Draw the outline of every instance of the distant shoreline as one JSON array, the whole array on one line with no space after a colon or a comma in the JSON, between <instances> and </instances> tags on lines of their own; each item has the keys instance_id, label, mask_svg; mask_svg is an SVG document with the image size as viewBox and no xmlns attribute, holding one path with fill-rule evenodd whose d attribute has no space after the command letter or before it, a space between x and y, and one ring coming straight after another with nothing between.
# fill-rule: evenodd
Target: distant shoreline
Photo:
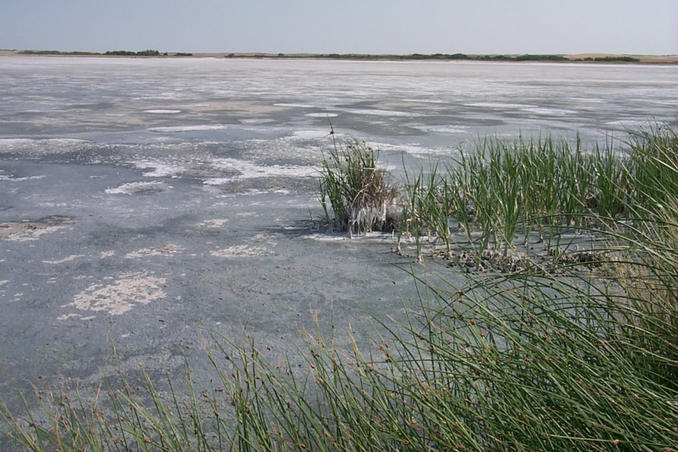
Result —
<instances>
[{"instance_id":1,"label":"distant shoreline","mask_svg":"<svg viewBox=\"0 0 678 452\"><path fill-rule=\"evenodd\" d=\"M302 53L207 52L201 53L177 52L160 52L156 50L92 52L43 50L10 50L4 49L0 51L0 56L62 56L118 58L122 57L145 58L238 58L261 59L319 59L359 61L472 61L495 62L549 62L553 63L642 64L678 64L678 55L641 55L598 53L576 54L464 54L460 53L450 54L359 54L355 53L345 54L332 53L328 54Z\"/></svg>"}]
</instances>

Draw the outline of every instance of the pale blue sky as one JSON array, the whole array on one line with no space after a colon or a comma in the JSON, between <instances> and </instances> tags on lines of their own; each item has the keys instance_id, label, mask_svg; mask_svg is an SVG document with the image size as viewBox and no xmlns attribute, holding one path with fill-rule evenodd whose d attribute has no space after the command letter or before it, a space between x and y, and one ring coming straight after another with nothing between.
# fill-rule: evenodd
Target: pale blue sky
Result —
<instances>
[{"instance_id":1,"label":"pale blue sky","mask_svg":"<svg viewBox=\"0 0 678 452\"><path fill-rule=\"evenodd\" d=\"M0 0L0 48L104 51L115 49L138 50L150 48L165 51L285 52L432 53L561 53L606 52L637 54L678 54L678 0L385 0L252 0L246 1L220 0Z\"/></svg>"}]
</instances>

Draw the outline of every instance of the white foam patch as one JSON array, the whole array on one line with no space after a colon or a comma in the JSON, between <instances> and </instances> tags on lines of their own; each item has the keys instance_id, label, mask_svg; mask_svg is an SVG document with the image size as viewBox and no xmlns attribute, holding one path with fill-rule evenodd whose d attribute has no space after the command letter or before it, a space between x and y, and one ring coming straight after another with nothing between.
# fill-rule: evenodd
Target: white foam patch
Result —
<instances>
[{"instance_id":1,"label":"white foam patch","mask_svg":"<svg viewBox=\"0 0 678 452\"><path fill-rule=\"evenodd\" d=\"M22 138L4 138L0 140L0 150L9 151L20 151L46 153L56 153L54 154L69 152L83 147L90 143L85 140L65 138L36 139Z\"/></svg>"},{"instance_id":2,"label":"white foam patch","mask_svg":"<svg viewBox=\"0 0 678 452\"><path fill-rule=\"evenodd\" d=\"M328 234L316 233L303 236L303 238L316 241L323 242L359 241L381 242L386 241L393 241L393 235L379 232L369 232L371 233L359 234L351 236L346 233L342 234Z\"/></svg>"},{"instance_id":3,"label":"white foam patch","mask_svg":"<svg viewBox=\"0 0 678 452\"><path fill-rule=\"evenodd\" d=\"M228 183L234 180L236 178L208 178L203 181L204 186L205 185L212 186L223 185Z\"/></svg>"},{"instance_id":4,"label":"white foam patch","mask_svg":"<svg viewBox=\"0 0 678 452\"><path fill-rule=\"evenodd\" d=\"M532 105L515 103L488 102L474 102L472 103L465 103L464 106L479 107L487 108L508 109L517 109L532 108Z\"/></svg>"},{"instance_id":5,"label":"white foam patch","mask_svg":"<svg viewBox=\"0 0 678 452\"><path fill-rule=\"evenodd\" d=\"M291 103L276 103L273 105L278 107L295 108L316 108L315 106L307 104Z\"/></svg>"},{"instance_id":6,"label":"white foam patch","mask_svg":"<svg viewBox=\"0 0 678 452\"><path fill-rule=\"evenodd\" d=\"M25 181L42 179L46 177L45 175L30 176L24 177L13 177L1 174L0 175L0 181L22 182Z\"/></svg>"},{"instance_id":7,"label":"white foam patch","mask_svg":"<svg viewBox=\"0 0 678 452\"><path fill-rule=\"evenodd\" d=\"M245 195L254 196L258 195L273 194L277 194L288 195L291 193L289 190L283 189L268 190L250 189L243 194Z\"/></svg>"},{"instance_id":8,"label":"white foam patch","mask_svg":"<svg viewBox=\"0 0 678 452\"><path fill-rule=\"evenodd\" d=\"M221 130L226 128L226 125L204 125L182 126L178 126L156 127L148 129L149 131L158 132L170 132L168 133L177 132L204 131L215 130Z\"/></svg>"},{"instance_id":9,"label":"white foam patch","mask_svg":"<svg viewBox=\"0 0 678 452\"><path fill-rule=\"evenodd\" d=\"M266 124L274 122L276 122L272 119L268 118L249 118L245 119L240 119L241 124L252 125Z\"/></svg>"},{"instance_id":10,"label":"white foam patch","mask_svg":"<svg viewBox=\"0 0 678 452\"><path fill-rule=\"evenodd\" d=\"M347 241L351 238L347 235L337 235L321 234L315 233L317 234L312 234L303 236L303 238L322 242L334 242Z\"/></svg>"},{"instance_id":11,"label":"white foam patch","mask_svg":"<svg viewBox=\"0 0 678 452\"><path fill-rule=\"evenodd\" d=\"M144 192L149 191L166 191L172 188L172 187L162 182L134 182L130 183L126 183L114 188L109 188L105 190L105 193L110 194L117 194L132 195L136 193Z\"/></svg>"},{"instance_id":12,"label":"white foam patch","mask_svg":"<svg viewBox=\"0 0 678 452\"><path fill-rule=\"evenodd\" d=\"M159 248L145 248L132 252L126 254L124 258L131 259L137 259L150 257L155 256L172 256L184 250L184 248L180 246L171 243Z\"/></svg>"},{"instance_id":13,"label":"white foam patch","mask_svg":"<svg viewBox=\"0 0 678 452\"><path fill-rule=\"evenodd\" d=\"M179 95L178 93L173 91L168 91L170 92L164 92L157 95L144 97L144 98L155 99L155 98L160 99L174 99L180 96Z\"/></svg>"},{"instance_id":14,"label":"white foam patch","mask_svg":"<svg viewBox=\"0 0 678 452\"><path fill-rule=\"evenodd\" d=\"M72 306L81 311L105 312L111 315L120 315L129 311L138 305L146 305L154 301L165 297L166 293L163 289L166 282L165 278L156 277L146 272L139 272L135 273L126 273L118 275L111 284L93 284L74 296L73 302L65 306Z\"/></svg>"},{"instance_id":15,"label":"white foam patch","mask_svg":"<svg viewBox=\"0 0 678 452\"><path fill-rule=\"evenodd\" d=\"M297 130L293 132L292 137L293 139L310 140L323 139L329 137L329 131L326 129L320 130L316 129L314 130Z\"/></svg>"},{"instance_id":16,"label":"white foam patch","mask_svg":"<svg viewBox=\"0 0 678 452\"><path fill-rule=\"evenodd\" d=\"M400 100L403 102L414 103L420 103L439 104L443 104L447 102L442 100L428 99L421 99L407 98L409 99L404 99Z\"/></svg>"},{"instance_id":17,"label":"white foam patch","mask_svg":"<svg viewBox=\"0 0 678 452\"><path fill-rule=\"evenodd\" d=\"M79 144L86 143L86 140L63 138L40 139L20 138L4 138L0 140L0 146L5 146L9 147L16 146L24 146L36 144L51 144L55 145L72 144Z\"/></svg>"},{"instance_id":18,"label":"white foam patch","mask_svg":"<svg viewBox=\"0 0 678 452\"><path fill-rule=\"evenodd\" d=\"M675 106L676 102L675 101L667 100L655 99L650 100L651 103L659 105L664 105ZM645 99L641 99L641 101L646 102L648 101Z\"/></svg>"},{"instance_id":19,"label":"white foam patch","mask_svg":"<svg viewBox=\"0 0 678 452\"><path fill-rule=\"evenodd\" d=\"M181 112L181 110L163 109L153 109L149 110L144 110L145 113L156 114L176 114Z\"/></svg>"},{"instance_id":20,"label":"white foam patch","mask_svg":"<svg viewBox=\"0 0 678 452\"><path fill-rule=\"evenodd\" d=\"M456 126L434 125L429 126L425 125L415 125L414 127L420 130L429 132L445 134L462 134L467 132L467 129L464 127Z\"/></svg>"},{"instance_id":21,"label":"white foam patch","mask_svg":"<svg viewBox=\"0 0 678 452\"><path fill-rule=\"evenodd\" d=\"M43 260L42 262L46 264L56 265L72 261L82 257L84 257L84 255L71 255L69 256L59 260Z\"/></svg>"},{"instance_id":22,"label":"white foam patch","mask_svg":"<svg viewBox=\"0 0 678 452\"><path fill-rule=\"evenodd\" d=\"M204 147L208 147L212 145L218 145L224 143L212 140L202 140L198 142L188 141L172 141L176 139L164 136L153 136L150 142L127 144L120 144L115 146L135 153L137 159L149 151L153 152L159 150L165 151L169 154L170 153L182 155L198 151ZM159 159L149 157L140 160L157 160Z\"/></svg>"},{"instance_id":23,"label":"white foam patch","mask_svg":"<svg viewBox=\"0 0 678 452\"><path fill-rule=\"evenodd\" d=\"M221 228L230 220L227 218L221 218L217 219L214 219L206 220L202 222L197 224L197 226L209 228Z\"/></svg>"},{"instance_id":24,"label":"white foam patch","mask_svg":"<svg viewBox=\"0 0 678 452\"><path fill-rule=\"evenodd\" d=\"M617 120L613 121L610 121L605 123L606 125L622 127L634 127L643 126L647 125L647 121L637 120Z\"/></svg>"},{"instance_id":25,"label":"white foam patch","mask_svg":"<svg viewBox=\"0 0 678 452\"><path fill-rule=\"evenodd\" d=\"M349 113L360 115L382 116L385 117L406 117L421 116L415 113L407 112L397 111L377 109L346 109L345 111Z\"/></svg>"},{"instance_id":26,"label":"white foam patch","mask_svg":"<svg viewBox=\"0 0 678 452\"><path fill-rule=\"evenodd\" d=\"M414 155L452 155L453 151L449 148L435 147L436 148L425 147L415 144L400 144L396 145L387 143L372 142L371 147L381 150L388 151L399 151Z\"/></svg>"},{"instance_id":27,"label":"white foam patch","mask_svg":"<svg viewBox=\"0 0 678 452\"><path fill-rule=\"evenodd\" d=\"M226 170L238 172L237 176L217 178L209 178L202 182L206 185L221 185L236 180L276 177L310 177L317 176L319 169L312 166L282 165L276 165L264 166L237 159L228 158L216 159L213 162L214 166Z\"/></svg>"},{"instance_id":28,"label":"white foam patch","mask_svg":"<svg viewBox=\"0 0 678 452\"><path fill-rule=\"evenodd\" d=\"M255 156L259 156L272 159L279 159L282 163L294 159L296 165L316 165L318 162L318 156L319 146L330 144L329 134L330 130L329 127L323 128L304 129L295 131L291 131L289 135L270 140L258 139L251 139L241 142L247 151L247 155ZM343 136L337 133L337 137Z\"/></svg>"},{"instance_id":29,"label":"white foam patch","mask_svg":"<svg viewBox=\"0 0 678 452\"><path fill-rule=\"evenodd\" d=\"M335 113L307 113L309 114L305 114L305 116L315 118L331 118L336 117L339 115Z\"/></svg>"},{"instance_id":30,"label":"white foam patch","mask_svg":"<svg viewBox=\"0 0 678 452\"><path fill-rule=\"evenodd\" d=\"M543 107L529 107L527 108L521 108L521 111L523 111L539 115L552 116L564 116L572 114L576 114L576 111L564 109L551 108Z\"/></svg>"}]
</instances>

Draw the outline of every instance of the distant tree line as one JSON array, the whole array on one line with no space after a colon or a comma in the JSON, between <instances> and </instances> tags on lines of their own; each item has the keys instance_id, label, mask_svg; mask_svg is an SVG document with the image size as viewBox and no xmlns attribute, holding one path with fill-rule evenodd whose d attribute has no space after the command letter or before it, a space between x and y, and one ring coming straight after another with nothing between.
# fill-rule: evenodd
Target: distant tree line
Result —
<instances>
[{"instance_id":1,"label":"distant tree line","mask_svg":"<svg viewBox=\"0 0 678 452\"><path fill-rule=\"evenodd\" d=\"M100 55L100 53L94 52L76 51L72 51L66 52L54 50L21 50L16 53L28 55Z\"/></svg>"},{"instance_id":2,"label":"distant tree line","mask_svg":"<svg viewBox=\"0 0 678 452\"><path fill-rule=\"evenodd\" d=\"M573 61L582 61L605 62L639 62L639 59L628 56L607 56L605 57L588 57L581 59L577 59Z\"/></svg>"},{"instance_id":3,"label":"distant tree line","mask_svg":"<svg viewBox=\"0 0 678 452\"><path fill-rule=\"evenodd\" d=\"M581 59L570 59L566 56L561 54L524 54L518 55L496 54L472 55L460 53L448 54L443 53L427 54L416 53L403 55L391 54L356 54L352 53L346 54L333 53L327 54L313 54L303 55L278 53L276 57L283 58L315 58L319 57L324 58L339 59L362 60L459 60L482 61L557 61L565 62L570 61L616 62L639 62L639 59L628 56L619 56L589 57ZM237 56L248 56L258 58L272 55L259 54L251 55L243 55L241 54ZM233 52L227 57L234 57Z\"/></svg>"},{"instance_id":4,"label":"distant tree line","mask_svg":"<svg viewBox=\"0 0 678 452\"><path fill-rule=\"evenodd\" d=\"M273 54L258 53L250 54L242 54L230 53L224 56L230 58L236 57L265 58L270 57L298 59L302 58L322 58L356 60L457 60L484 61L565 61L588 62L640 62L638 58L627 56L611 56L570 59L564 55L556 54L533 54L511 55L502 54L472 55L460 53L448 54L444 53L426 54L415 53L403 55L391 54L361 54L353 53L341 54L337 53L321 54L287 54L283 53ZM124 56L141 56L145 57L162 56L171 56L166 52L161 54L158 50L148 49L140 51L114 50L103 53L94 52L74 51L65 52L54 50L21 50L16 53L30 55L101 55ZM177 52L170 55L180 57L193 56L193 53Z\"/></svg>"},{"instance_id":5,"label":"distant tree line","mask_svg":"<svg viewBox=\"0 0 678 452\"><path fill-rule=\"evenodd\" d=\"M417 53L402 55L343 54L332 53L330 54L322 54L317 56L325 58L344 59L373 59L396 60L464 60L487 61L569 61L564 55L549 54L543 55L528 54L518 55L505 55L501 54L495 55L470 55L461 53L447 54L442 53L428 54L421 54ZM281 54L278 54L279 57L295 57Z\"/></svg>"},{"instance_id":6,"label":"distant tree line","mask_svg":"<svg viewBox=\"0 0 678 452\"><path fill-rule=\"evenodd\" d=\"M105 55L128 56L160 56L160 52L158 50L146 49L148 50L136 51L138 52L121 50L109 51L105 52Z\"/></svg>"},{"instance_id":7,"label":"distant tree line","mask_svg":"<svg viewBox=\"0 0 678 452\"><path fill-rule=\"evenodd\" d=\"M20 54L31 55L103 55L126 56L160 56L161 54L158 50L148 49L147 50L137 51L116 50L110 51L106 51L105 53L81 51L66 51L68 52L53 50L23 50L16 52ZM191 53L179 53L181 52L173 54L177 56L191 56ZM161 55L167 56L168 52Z\"/></svg>"}]
</instances>

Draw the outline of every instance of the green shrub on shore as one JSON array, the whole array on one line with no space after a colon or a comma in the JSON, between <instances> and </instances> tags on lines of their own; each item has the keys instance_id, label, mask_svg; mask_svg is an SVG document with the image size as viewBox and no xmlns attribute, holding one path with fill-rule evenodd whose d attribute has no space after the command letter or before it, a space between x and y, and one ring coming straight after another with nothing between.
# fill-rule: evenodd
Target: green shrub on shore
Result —
<instances>
[{"instance_id":1,"label":"green shrub on shore","mask_svg":"<svg viewBox=\"0 0 678 452\"><path fill-rule=\"evenodd\" d=\"M590 178L584 188L571 184L576 178L569 175L552 187L538 185L539 196L525 194L517 205L531 205L519 217L577 225L583 231L604 236L603 250L595 273L560 262L560 273L472 274L464 287L429 282L424 268L414 267L411 272L422 293L417 311L402 323L380 321L383 335L375 331L371 348L336 349L332 337L306 335L307 380L293 376L288 364L268 362L252 343L237 347L218 340L215 353L207 352L218 376L218 390L205 391L195 388L189 373L186 393L171 391L164 398L145 374L145 393L134 392L123 375L121 390L94 397L90 405L61 396L52 401L47 396L39 413L16 413L0 408L15 443L28 450L279 450L350 451L395 450L675 450L678 446L678 189L678 163L675 131L661 128L635 135L628 156L573 152L570 157L543 143L509 158L492 144L485 156L495 155L494 166L486 160L465 164L477 170L450 184L485 183L476 177L495 177L510 194L517 182L503 181L501 175L534 174L536 184L555 183L538 177L561 172ZM409 182L417 188L410 197L451 196L451 212L458 206L468 209L467 198L446 193L439 171L428 177L420 176ZM606 215L592 207L619 176L630 191L613 193ZM567 159L585 159L587 171L578 172ZM359 175L376 165L368 159L353 172ZM481 203L496 198L482 193L468 199ZM232 369L218 362L217 355L228 357ZM562 210L569 206L577 210L574 215ZM552 192L558 200L546 198Z\"/></svg>"}]
</instances>

